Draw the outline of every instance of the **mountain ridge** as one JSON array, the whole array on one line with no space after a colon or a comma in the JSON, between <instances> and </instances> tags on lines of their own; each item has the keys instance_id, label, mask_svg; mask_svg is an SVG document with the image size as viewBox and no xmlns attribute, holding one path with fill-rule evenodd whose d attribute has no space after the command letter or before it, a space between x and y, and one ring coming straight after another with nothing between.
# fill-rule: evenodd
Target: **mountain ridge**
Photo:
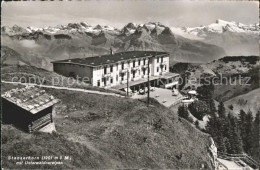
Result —
<instances>
[{"instance_id":1,"label":"mountain ridge","mask_svg":"<svg viewBox=\"0 0 260 170\"><path fill-rule=\"evenodd\" d=\"M170 53L170 62L171 66L175 62L188 62L205 63L222 57L229 54L229 53L223 45L227 41L226 46L235 51L234 46L239 49L248 49L248 53L252 52L255 53L256 49L255 37L253 40L244 33L232 33L233 40L243 43L233 44L227 40L226 36L230 36L231 32L226 35L226 32L216 36L217 33L210 34L207 39L201 40L189 38L176 33L176 31L169 27L159 22L150 22L138 25L130 22L121 29L104 25L100 25L92 26L86 22L80 22L78 23L69 23L66 25L59 25L55 27L36 28L30 27L25 28L17 26L9 27L4 26L1 28L2 32L2 45L6 46L20 54L24 58L28 58L28 62L32 65L49 70L53 69L52 68L51 64L46 63L46 60L51 61L59 59L63 59L79 57L87 57L97 55L107 54L111 46L115 52L138 50L145 50L164 51ZM36 56L45 64L41 64L29 61L32 56ZM249 48L242 48L248 44ZM257 53L258 51L258 44L257 46Z\"/></svg>"}]
</instances>

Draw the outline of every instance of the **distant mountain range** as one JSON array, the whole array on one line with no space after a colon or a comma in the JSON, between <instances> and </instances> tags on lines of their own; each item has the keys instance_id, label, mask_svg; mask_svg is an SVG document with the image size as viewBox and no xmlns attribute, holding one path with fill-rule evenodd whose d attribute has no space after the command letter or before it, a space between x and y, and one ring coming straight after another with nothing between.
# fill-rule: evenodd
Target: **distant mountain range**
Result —
<instances>
[{"instance_id":1,"label":"distant mountain range","mask_svg":"<svg viewBox=\"0 0 260 170\"><path fill-rule=\"evenodd\" d=\"M186 27L178 28L172 28L173 32L187 38L200 40L206 43L213 44L221 47L225 50L227 55L231 56L240 55L246 55L244 56L253 55L259 55L259 23L247 25L237 22L229 22L222 20L217 20L216 23L211 24L207 26L203 26L191 28Z\"/></svg>"},{"instance_id":2,"label":"distant mountain range","mask_svg":"<svg viewBox=\"0 0 260 170\"><path fill-rule=\"evenodd\" d=\"M96 55L100 55L108 53L109 48L112 47L115 52L135 50L153 50L169 52L171 56L170 61L172 65L175 62L205 63L222 57L226 55L259 55L258 44L258 38L259 24L250 25L246 25L239 23L217 20L216 23L205 26L190 28L170 28L158 22L152 22L141 24L128 23L121 29L116 28L109 26L102 26L100 25L92 26L85 22L77 23L70 23L66 25L59 25L54 27L38 28L29 27L25 28L15 25L12 27L3 26L1 29L2 46L6 47L5 50L9 49L18 53L17 57L5 59L5 64L13 63L14 58L21 58L22 63L28 63L35 66L51 70L51 66L50 61L58 59L89 57Z\"/></svg>"}]
</instances>

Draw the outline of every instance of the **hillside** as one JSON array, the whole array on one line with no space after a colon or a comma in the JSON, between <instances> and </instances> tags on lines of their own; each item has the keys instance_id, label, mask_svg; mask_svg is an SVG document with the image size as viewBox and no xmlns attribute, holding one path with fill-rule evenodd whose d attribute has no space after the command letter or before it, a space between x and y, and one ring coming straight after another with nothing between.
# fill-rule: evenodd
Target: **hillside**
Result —
<instances>
[{"instance_id":1,"label":"hillside","mask_svg":"<svg viewBox=\"0 0 260 170\"><path fill-rule=\"evenodd\" d=\"M9 49L11 48L5 46L1 46L1 61L2 65L25 65L24 61L21 57L21 55L12 49Z\"/></svg>"},{"instance_id":2,"label":"hillside","mask_svg":"<svg viewBox=\"0 0 260 170\"><path fill-rule=\"evenodd\" d=\"M170 53L170 65L177 61L180 62L200 62L205 63L224 56L225 52L223 49L217 46L196 40L187 39L179 35L175 35L170 28L160 23L155 23L151 22L149 23L137 25L130 23L121 29L108 26L94 26L84 23L70 23L66 25L43 28L23 28L16 25L12 27L3 26L1 35L2 41L2 45L7 46L21 55L21 57L30 63L30 65L50 70L52 69L50 61L62 59L84 57L107 54L110 47L116 52L136 50L144 50L165 51Z\"/></svg>"},{"instance_id":3,"label":"hillside","mask_svg":"<svg viewBox=\"0 0 260 170\"><path fill-rule=\"evenodd\" d=\"M228 106L232 105L233 107L233 111L237 113L242 109L246 112L248 112L250 110L253 114L254 116L260 109L260 104L256 101L260 101L260 88L258 88L242 95L240 95L236 97L232 98L224 103L227 107Z\"/></svg>"},{"instance_id":4,"label":"hillside","mask_svg":"<svg viewBox=\"0 0 260 170\"><path fill-rule=\"evenodd\" d=\"M195 87L200 86L200 79L204 77L215 77L214 87L214 99L218 101L226 101L230 99L239 95L244 94L250 91L259 87L259 56L230 56L226 57L204 64L196 65L189 65L181 63L177 64L172 67L172 70L179 70L187 75L187 81L182 89L188 89L193 86Z\"/></svg>"},{"instance_id":5,"label":"hillside","mask_svg":"<svg viewBox=\"0 0 260 170\"><path fill-rule=\"evenodd\" d=\"M55 108L54 120L56 125L57 133L49 134L37 133L33 135L26 134L16 129L9 125L2 125L2 164L4 168L18 168L14 162L6 160L8 155L24 156L28 155L32 156L43 155L66 155L71 156L72 161L65 161L63 165L56 165L56 167L70 169L79 168L86 169L95 168L93 169L136 168L167 169L200 169L203 165L205 169L213 169L211 162L214 161L210 147L212 143L208 136L193 127L186 121L179 118L175 113L161 105L153 99L151 105L148 109L145 102L132 99L89 94L83 94L79 92L51 89L46 89L47 92L62 100ZM18 86L13 86L2 83L2 92ZM23 168L35 168L37 167L28 165ZM39 168L52 168L46 165Z\"/></svg>"}]
</instances>

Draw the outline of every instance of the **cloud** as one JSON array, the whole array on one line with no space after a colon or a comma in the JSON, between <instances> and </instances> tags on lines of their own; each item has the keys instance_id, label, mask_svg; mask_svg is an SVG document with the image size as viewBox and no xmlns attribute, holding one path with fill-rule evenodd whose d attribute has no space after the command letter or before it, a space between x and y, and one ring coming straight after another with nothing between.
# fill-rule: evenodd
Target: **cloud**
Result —
<instances>
[{"instance_id":1,"label":"cloud","mask_svg":"<svg viewBox=\"0 0 260 170\"><path fill-rule=\"evenodd\" d=\"M38 47L40 46L36 44L34 40L22 40L18 42L24 47L29 48L33 48Z\"/></svg>"},{"instance_id":2,"label":"cloud","mask_svg":"<svg viewBox=\"0 0 260 170\"><path fill-rule=\"evenodd\" d=\"M109 25L117 27L122 27L129 22L133 22L141 24L145 22L154 21L158 21L172 27L183 26L187 26L191 27L203 25L207 25L213 22L218 18L229 21L233 20L247 24L258 22L259 16L258 2L249 2L209 1L201 1L197 2L189 1L162 1L157 0L153 1L88 1L70 2L64 1L56 2L15 2L5 3L2 7L2 25L8 25L10 26L15 24L23 26L29 26L40 27L53 26L61 24L66 24L70 22L80 22L82 21L87 22L92 25L102 24L103 25Z\"/></svg>"}]
</instances>

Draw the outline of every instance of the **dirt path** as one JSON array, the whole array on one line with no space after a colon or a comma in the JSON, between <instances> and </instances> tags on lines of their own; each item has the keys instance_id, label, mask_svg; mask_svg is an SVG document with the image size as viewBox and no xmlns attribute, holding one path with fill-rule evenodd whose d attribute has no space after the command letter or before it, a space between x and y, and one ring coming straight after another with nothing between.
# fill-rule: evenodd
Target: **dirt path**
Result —
<instances>
[{"instance_id":1,"label":"dirt path","mask_svg":"<svg viewBox=\"0 0 260 170\"><path fill-rule=\"evenodd\" d=\"M95 94L104 95L115 96L120 97L124 97L124 96L114 93L103 92L91 90L89 90L77 88L61 87L57 86L41 85L30 83L13 82L7 81L1 80L3 81L1 81L2 83L13 84L29 85L31 85L39 87L50 88L54 89L67 90L81 92Z\"/></svg>"}]
</instances>

